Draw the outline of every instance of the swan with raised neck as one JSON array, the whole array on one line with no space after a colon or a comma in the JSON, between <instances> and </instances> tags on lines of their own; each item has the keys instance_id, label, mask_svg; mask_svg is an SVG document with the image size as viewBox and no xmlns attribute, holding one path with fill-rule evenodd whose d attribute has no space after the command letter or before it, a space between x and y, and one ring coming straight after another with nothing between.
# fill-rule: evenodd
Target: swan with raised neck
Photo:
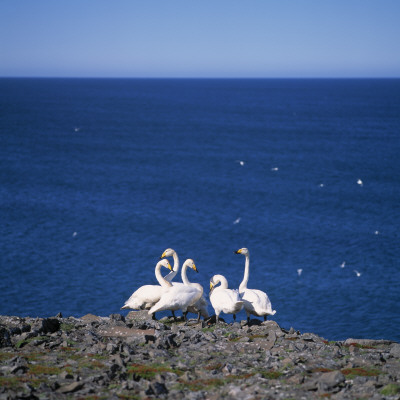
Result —
<instances>
[{"instance_id":1,"label":"swan with raised neck","mask_svg":"<svg viewBox=\"0 0 400 400\"><path fill-rule=\"evenodd\" d=\"M249 265L250 261L249 250L246 248L241 248L234 253L239 254L245 255L245 265L244 276L242 281L239 287L239 293L241 298L244 302L244 306L247 316L248 323L250 320L250 315L260 316L264 317L264 322L268 315L273 315L277 312L272 309L271 301L266 293L260 290L256 289L248 289L247 285L249 278Z\"/></svg>"}]
</instances>

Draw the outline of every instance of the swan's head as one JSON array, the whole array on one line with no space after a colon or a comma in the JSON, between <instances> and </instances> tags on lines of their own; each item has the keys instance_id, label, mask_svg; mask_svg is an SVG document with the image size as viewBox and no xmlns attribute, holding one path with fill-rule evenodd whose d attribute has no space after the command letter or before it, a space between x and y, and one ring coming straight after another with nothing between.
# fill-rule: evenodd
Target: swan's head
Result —
<instances>
[{"instance_id":1,"label":"swan's head","mask_svg":"<svg viewBox=\"0 0 400 400\"><path fill-rule=\"evenodd\" d=\"M197 268L193 260L194 259L187 259L184 264L185 265L188 267L193 269L194 271L198 272Z\"/></svg>"},{"instance_id":2,"label":"swan's head","mask_svg":"<svg viewBox=\"0 0 400 400\"><path fill-rule=\"evenodd\" d=\"M168 260L166 259L164 259L160 261L159 262L158 264L167 268L172 271L172 268Z\"/></svg>"},{"instance_id":3,"label":"swan's head","mask_svg":"<svg viewBox=\"0 0 400 400\"><path fill-rule=\"evenodd\" d=\"M166 257L170 257L174 255L175 253L175 251L173 249L169 248L165 250L161 256L160 259L162 259Z\"/></svg>"},{"instance_id":4,"label":"swan's head","mask_svg":"<svg viewBox=\"0 0 400 400\"><path fill-rule=\"evenodd\" d=\"M236 251L234 252L237 254L249 255L249 250L246 248L242 248Z\"/></svg>"},{"instance_id":5,"label":"swan's head","mask_svg":"<svg viewBox=\"0 0 400 400\"><path fill-rule=\"evenodd\" d=\"M221 281L220 275L215 275L211 278L210 283L210 291L211 293L213 289L214 289L216 285L218 285Z\"/></svg>"}]
</instances>

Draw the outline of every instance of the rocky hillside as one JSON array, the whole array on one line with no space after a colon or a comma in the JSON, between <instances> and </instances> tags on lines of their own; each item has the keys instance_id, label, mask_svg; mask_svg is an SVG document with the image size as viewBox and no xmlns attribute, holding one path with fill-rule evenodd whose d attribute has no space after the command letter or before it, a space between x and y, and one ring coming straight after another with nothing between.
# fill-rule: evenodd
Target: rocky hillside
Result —
<instances>
[{"instance_id":1,"label":"rocky hillside","mask_svg":"<svg viewBox=\"0 0 400 400\"><path fill-rule=\"evenodd\" d=\"M182 399L318 399L322 398L341 399L400 399L400 344L384 340L349 339L342 342L331 342L314 334L282 329L273 321L262 322L258 320L229 324L222 322L215 324L175 322L167 318L157 322L149 319L146 312L130 312L126 318L116 313L108 317L88 315L78 319L57 317L44 319L0 316L0 399L59 399L68 398L91 399L132 399L155 398Z\"/></svg>"}]
</instances>

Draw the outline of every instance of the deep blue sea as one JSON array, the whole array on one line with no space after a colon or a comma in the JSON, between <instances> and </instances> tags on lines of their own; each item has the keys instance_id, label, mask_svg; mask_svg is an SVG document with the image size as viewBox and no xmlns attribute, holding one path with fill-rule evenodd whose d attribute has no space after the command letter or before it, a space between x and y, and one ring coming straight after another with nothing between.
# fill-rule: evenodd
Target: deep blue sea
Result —
<instances>
[{"instance_id":1,"label":"deep blue sea","mask_svg":"<svg viewBox=\"0 0 400 400\"><path fill-rule=\"evenodd\" d=\"M181 262L193 257L200 273L188 273L189 279L202 283L208 296L209 278L217 272L227 276L230 288L238 288L243 276L245 258L232 252L244 246L251 251L249 287L266 290L277 313L273 318L283 327L316 333L331 341L350 337L400 339L400 80L236 79L0 79L0 314L24 316L80 316L89 313L105 316L117 312L134 290L144 284L156 283L153 269L163 251L170 246L177 251ZM237 317L247 318L243 310Z\"/></svg>"}]
</instances>

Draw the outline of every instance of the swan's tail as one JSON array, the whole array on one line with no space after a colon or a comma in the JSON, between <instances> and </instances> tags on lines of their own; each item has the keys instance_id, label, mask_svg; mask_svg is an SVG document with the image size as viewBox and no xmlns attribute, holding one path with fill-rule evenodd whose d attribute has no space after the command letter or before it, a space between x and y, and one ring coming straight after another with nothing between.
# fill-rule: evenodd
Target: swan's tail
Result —
<instances>
[{"instance_id":1,"label":"swan's tail","mask_svg":"<svg viewBox=\"0 0 400 400\"><path fill-rule=\"evenodd\" d=\"M235 303L234 310L233 314L235 314L239 312L243 307L244 306L244 302L242 301L238 301Z\"/></svg>"}]
</instances>

